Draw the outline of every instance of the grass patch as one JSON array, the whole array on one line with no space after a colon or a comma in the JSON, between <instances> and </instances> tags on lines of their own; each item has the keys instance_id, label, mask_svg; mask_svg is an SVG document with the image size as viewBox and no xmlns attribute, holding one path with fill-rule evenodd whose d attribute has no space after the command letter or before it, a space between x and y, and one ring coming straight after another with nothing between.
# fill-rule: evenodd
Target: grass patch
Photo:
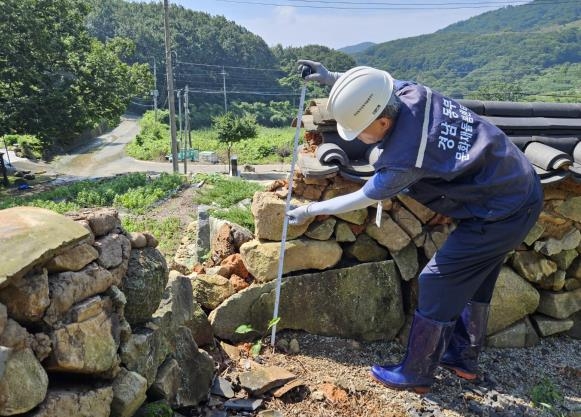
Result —
<instances>
[{"instance_id":1,"label":"grass patch","mask_svg":"<svg viewBox=\"0 0 581 417\"><path fill-rule=\"evenodd\" d=\"M237 178L227 177L217 174L198 174L193 178L194 182L204 181L203 187L197 191L194 197L194 203L214 206L209 211L212 216L220 219L227 220L231 222L247 228L254 233L254 219L249 207L241 207L236 205L245 199L252 198L255 192L262 191L264 187L256 183Z\"/></svg>"},{"instance_id":2,"label":"grass patch","mask_svg":"<svg viewBox=\"0 0 581 417\"><path fill-rule=\"evenodd\" d=\"M254 218L249 208L233 207L229 209L213 209L209 210L210 215L216 218L229 221L244 227L248 229L254 233Z\"/></svg>"},{"instance_id":3,"label":"grass patch","mask_svg":"<svg viewBox=\"0 0 581 417\"><path fill-rule=\"evenodd\" d=\"M181 226L180 219L176 217L169 217L160 220L153 218L140 218L133 216L126 216L122 218L122 225L125 230L129 232L148 232L155 236L159 243L158 248L163 255L167 257L174 255L179 245L181 236Z\"/></svg>"},{"instance_id":4,"label":"grass patch","mask_svg":"<svg viewBox=\"0 0 581 417\"><path fill-rule=\"evenodd\" d=\"M226 177L219 174L195 174L193 181L196 182L205 181L203 187L197 191L194 197L194 203L215 206L219 208L230 208L241 201L248 198L252 198L255 192L264 190L262 186L256 183L248 181L238 178Z\"/></svg>"}]
</instances>

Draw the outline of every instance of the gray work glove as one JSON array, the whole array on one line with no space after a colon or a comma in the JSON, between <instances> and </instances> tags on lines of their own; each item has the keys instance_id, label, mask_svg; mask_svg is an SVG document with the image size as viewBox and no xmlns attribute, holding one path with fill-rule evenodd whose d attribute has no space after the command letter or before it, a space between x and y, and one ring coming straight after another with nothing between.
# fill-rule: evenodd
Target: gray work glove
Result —
<instances>
[{"instance_id":1,"label":"gray work glove","mask_svg":"<svg viewBox=\"0 0 581 417\"><path fill-rule=\"evenodd\" d=\"M340 77L341 73L337 72L330 72L319 62L308 60L298 60L299 69L301 65L309 66L312 70L312 74L305 77L305 81L316 81L321 84L326 85L333 86L336 81Z\"/></svg>"},{"instance_id":2,"label":"gray work glove","mask_svg":"<svg viewBox=\"0 0 581 417\"><path fill-rule=\"evenodd\" d=\"M290 206L291 210L286 213L289 219L289 225L300 225L306 222L312 215L308 213L308 207L311 205L310 204L299 206Z\"/></svg>"}]
</instances>

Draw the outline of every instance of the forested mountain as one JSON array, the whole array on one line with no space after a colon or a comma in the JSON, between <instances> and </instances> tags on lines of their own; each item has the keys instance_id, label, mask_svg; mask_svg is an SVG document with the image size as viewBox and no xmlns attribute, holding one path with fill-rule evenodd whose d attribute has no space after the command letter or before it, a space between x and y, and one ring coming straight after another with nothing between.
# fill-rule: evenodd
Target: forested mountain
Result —
<instances>
[{"instance_id":1,"label":"forested mountain","mask_svg":"<svg viewBox=\"0 0 581 417\"><path fill-rule=\"evenodd\" d=\"M474 33L513 32L547 31L576 21L581 17L581 2L572 0L536 0L522 6L508 6L504 8L482 14L472 18L450 25L438 32Z\"/></svg>"},{"instance_id":2,"label":"forested mountain","mask_svg":"<svg viewBox=\"0 0 581 417\"><path fill-rule=\"evenodd\" d=\"M521 6L512 6L477 16L450 26L434 34L396 40L376 45L352 56L362 65L370 65L390 71L396 78L417 80L458 98L465 97L487 99L529 100L546 101L580 101L581 94L581 3L562 0L551 2L537 0Z\"/></svg>"},{"instance_id":3,"label":"forested mountain","mask_svg":"<svg viewBox=\"0 0 581 417\"><path fill-rule=\"evenodd\" d=\"M281 44L269 49L263 39L224 17L186 9L180 6L170 5L170 22L172 42L175 89L182 89L187 85L190 91L190 102L193 107L193 127L209 124L211 115L224 112L224 83L226 87L226 103L243 102L295 101L300 90L296 59L306 57L323 61L340 70L345 70L355 65L355 61L344 53L319 45L312 45L301 48L283 48ZM116 37L130 38L136 45L135 53L128 58L130 62L157 63L157 80L161 98L160 105L164 105L165 87L165 63L163 9L160 3L142 3L119 0L89 0L92 8L87 20L89 31L100 40ZM309 87L311 97L326 93L312 82Z\"/></svg>"},{"instance_id":4,"label":"forested mountain","mask_svg":"<svg viewBox=\"0 0 581 417\"><path fill-rule=\"evenodd\" d=\"M370 47L375 45L375 43L371 42L363 42L361 43L344 47L337 49L341 52L343 52L347 54L353 54L365 51L367 49Z\"/></svg>"}]
</instances>

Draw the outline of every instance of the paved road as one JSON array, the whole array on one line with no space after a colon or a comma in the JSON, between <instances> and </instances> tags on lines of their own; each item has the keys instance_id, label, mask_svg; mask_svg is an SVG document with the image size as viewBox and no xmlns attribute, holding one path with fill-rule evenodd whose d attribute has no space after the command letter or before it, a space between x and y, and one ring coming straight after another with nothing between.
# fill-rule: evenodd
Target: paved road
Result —
<instances>
[{"instance_id":1,"label":"paved road","mask_svg":"<svg viewBox=\"0 0 581 417\"><path fill-rule=\"evenodd\" d=\"M66 155L60 156L50 163L37 163L11 155L11 160L17 169L28 169L34 172L43 171L61 176L86 178L111 176L122 173L133 172L149 172L154 173L173 172L173 164L169 162L160 162L140 161L126 155L125 147L140 131L135 117L125 116L118 127L107 133L97 137ZM221 164L208 164L192 163L188 160L187 173L209 172L228 173L228 166ZM289 165L276 164L276 165L255 165L256 176L267 175L276 176L276 173L284 174L289 171ZM184 173L183 163L179 163L179 173Z\"/></svg>"}]
</instances>

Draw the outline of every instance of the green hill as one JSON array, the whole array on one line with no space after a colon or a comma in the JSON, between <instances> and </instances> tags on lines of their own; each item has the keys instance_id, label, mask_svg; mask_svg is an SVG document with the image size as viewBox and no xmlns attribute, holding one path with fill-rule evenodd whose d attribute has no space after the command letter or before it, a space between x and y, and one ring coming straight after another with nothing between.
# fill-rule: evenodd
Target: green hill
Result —
<instances>
[{"instance_id":1,"label":"green hill","mask_svg":"<svg viewBox=\"0 0 581 417\"><path fill-rule=\"evenodd\" d=\"M480 15L452 25L433 34L397 40L375 45L353 56L360 65L369 65L387 70L397 78L417 80L456 97L558 101L578 101L581 97L581 77L576 76L581 62L581 4L574 2L559 2L559 7L541 0L519 6L512 6Z\"/></svg>"},{"instance_id":2,"label":"green hill","mask_svg":"<svg viewBox=\"0 0 581 417\"><path fill-rule=\"evenodd\" d=\"M346 46L347 47L339 48L338 50L347 54L353 54L365 51L368 48L375 45L375 43L371 42L365 42L354 45Z\"/></svg>"}]
</instances>

